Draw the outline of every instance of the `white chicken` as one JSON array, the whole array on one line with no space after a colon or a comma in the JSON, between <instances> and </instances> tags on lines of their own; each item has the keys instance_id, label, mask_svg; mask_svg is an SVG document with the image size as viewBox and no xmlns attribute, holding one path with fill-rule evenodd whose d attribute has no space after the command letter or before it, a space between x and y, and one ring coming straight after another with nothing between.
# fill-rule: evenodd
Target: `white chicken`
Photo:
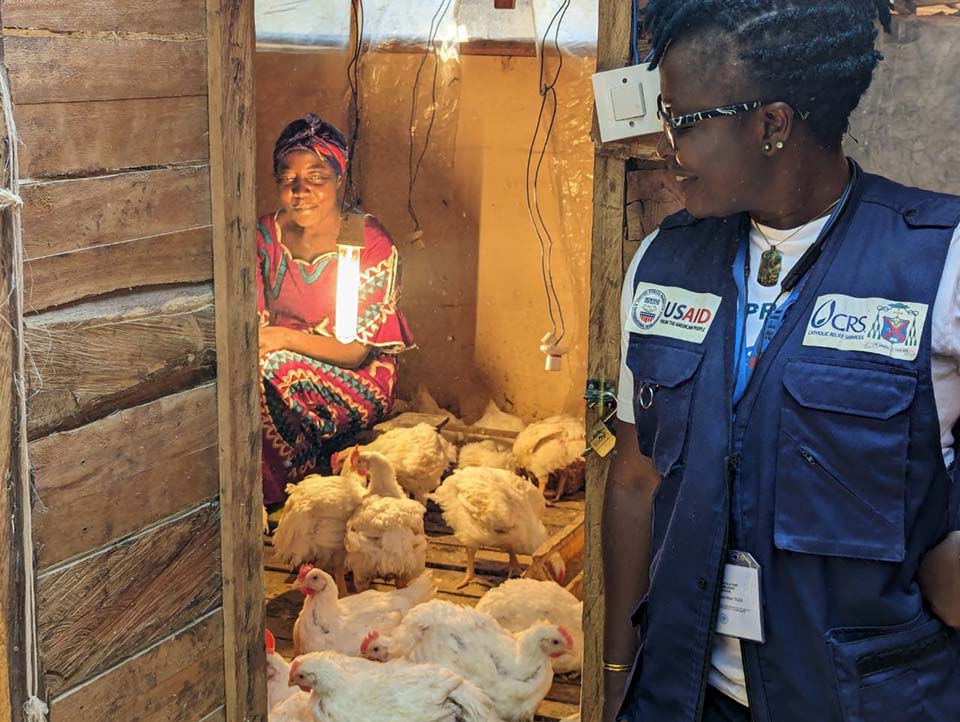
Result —
<instances>
[{"instance_id":1,"label":"white chicken","mask_svg":"<svg viewBox=\"0 0 960 722\"><path fill-rule=\"evenodd\" d=\"M532 474L537 480L541 492L545 495L551 475L555 475L557 483L553 500L557 500L566 493L582 488L585 466L582 454L585 448L585 432L582 422L570 416L560 415L530 424L516 438L513 449L518 466Z\"/></svg>"},{"instance_id":2,"label":"white chicken","mask_svg":"<svg viewBox=\"0 0 960 722\"><path fill-rule=\"evenodd\" d=\"M410 406L411 410L417 413L439 416L442 416L453 422L459 422L459 419L450 411L440 406L424 385L418 385L414 395L410 402Z\"/></svg>"},{"instance_id":3,"label":"white chicken","mask_svg":"<svg viewBox=\"0 0 960 722\"><path fill-rule=\"evenodd\" d=\"M399 588L405 586L414 578L423 573L426 565L427 543L424 526L425 505L407 498L398 484L393 468L385 456L376 452L360 452L355 449L352 453L350 463L353 470L368 481L368 493L347 523L344 544L346 552L346 566L352 571L354 583L358 591L366 590L374 577L394 577Z\"/></svg>"},{"instance_id":4,"label":"white chicken","mask_svg":"<svg viewBox=\"0 0 960 722\"><path fill-rule=\"evenodd\" d=\"M436 590L429 573L424 573L407 588L386 592L370 590L340 599L331 576L321 569L303 566L293 587L299 588L306 598L294 626L293 635L295 653L331 650L354 656L359 655L361 646L369 631L375 629L391 629L399 623L406 612L416 605L432 599Z\"/></svg>"},{"instance_id":5,"label":"white chicken","mask_svg":"<svg viewBox=\"0 0 960 722\"><path fill-rule=\"evenodd\" d=\"M296 688L289 687L288 682L290 664L283 657L276 652L276 642L274 636L268 628L265 632L267 692L268 704L268 711L279 704L296 692Z\"/></svg>"},{"instance_id":6,"label":"white chicken","mask_svg":"<svg viewBox=\"0 0 960 722\"><path fill-rule=\"evenodd\" d=\"M377 655L394 659L402 657L417 663L433 663L451 670L485 691L493 703L498 715L509 722L525 722L532 719L551 686L554 672L550 661L570 653L575 643L571 635L564 627L548 624L534 625L515 636L501 626L489 615L475 609L440 600L434 600L411 609L399 626L376 646ZM373 646L367 645L368 655Z\"/></svg>"},{"instance_id":7,"label":"white chicken","mask_svg":"<svg viewBox=\"0 0 960 722\"><path fill-rule=\"evenodd\" d=\"M523 573L517 554L532 554L548 537L542 518L545 508L544 498L530 482L507 470L478 467L471 467L453 472L430 497L442 507L444 520L453 530L454 536L465 549L467 560L466 573L458 588L466 586L473 581L486 583L475 574L475 553L481 547L490 547L508 551L510 575Z\"/></svg>"},{"instance_id":8,"label":"white chicken","mask_svg":"<svg viewBox=\"0 0 960 722\"><path fill-rule=\"evenodd\" d=\"M369 722L376 720L395 722L502 722L493 710L491 702L485 693L453 672L438 666L401 661L379 664L365 660L347 658L332 652L306 654L296 659L291 667L290 682L311 691L310 704L314 722Z\"/></svg>"},{"instance_id":9,"label":"white chicken","mask_svg":"<svg viewBox=\"0 0 960 722\"><path fill-rule=\"evenodd\" d=\"M516 468L516 460L509 445L490 439L481 441L466 444L459 450L457 468L465 468L473 466L505 469L514 472Z\"/></svg>"},{"instance_id":10,"label":"white chicken","mask_svg":"<svg viewBox=\"0 0 960 722\"><path fill-rule=\"evenodd\" d=\"M489 401L482 417L476 421L473 425L478 427L503 431L511 431L520 432L525 428L526 424L518 417L502 411L493 400Z\"/></svg>"},{"instance_id":11,"label":"white chicken","mask_svg":"<svg viewBox=\"0 0 960 722\"><path fill-rule=\"evenodd\" d=\"M436 428L425 422L412 427L392 429L384 433L369 444L358 447L361 452L371 451L380 453L390 461L400 486L420 503L425 503L426 495L438 486L443 475L450 466L456 462L456 448L442 436ZM342 466L344 474L349 474L351 470L348 463L349 455L341 452L332 456L331 463L335 471Z\"/></svg>"},{"instance_id":12,"label":"white chicken","mask_svg":"<svg viewBox=\"0 0 960 722\"><path fill-rule=\"evenodd\" d=\"M311 697L309 693L299 690L295 687L291 687L291 692L295 693L274 707L268 710L268 722L314 722L313 713L311 707ZM283 682L285 686L289 683L286 677Z\"/></svg>"},{"instance_id":13,"label":"white chicken","mask_svg":"<svg viewBox=\"0 0 960 722\"><path fill-rule=\"evenodd\" d=\"M308 475L297 485L288 485L286 489L288 495L281 520L274 535L274 549L281 560L293 568L307 562L331 570L342 594L346 594L344 540L347 522L359 506L366 492L361 484L353 477Z\"/></svg>"},{"instance_id":14,"label":"white chicken","mask_svg":"<svg viewBox=\"0 0 960 722\"><path fill-rule=\"evenodd\" d=\"M578 673L582 670L583 648L582 613L584 604L557 582L522 578L509 580L486 593L477 604L476 609L491 615L502 626L512 633L518 633L544 621L563 627L571 633L574 641L573 648L569 653L552 659L554 671L559 674Z\"/></svg>"}]
</instances>

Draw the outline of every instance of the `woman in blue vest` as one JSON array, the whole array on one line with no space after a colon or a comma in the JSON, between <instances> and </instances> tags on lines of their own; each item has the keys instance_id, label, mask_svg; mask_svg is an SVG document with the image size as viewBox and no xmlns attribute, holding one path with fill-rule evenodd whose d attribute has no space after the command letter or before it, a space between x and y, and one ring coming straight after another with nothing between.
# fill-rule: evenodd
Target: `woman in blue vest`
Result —
<instances>
[{"instance_id":1,"label":"woman in blue vest","mask_svg":"<svg viewBox=\"0 0 960 722\"><path fill-rule=\"evenodd\" d=\"M617 453L608 478L603 524L606 606L604 719L643 722L742 720L761 722L943 722L960 719L960 481L955 478L960 391L960 198L906 187L866 172L844 156L841 139L881 57L874 48L877 20L890 30L887 0L650 0L643 15L662 82L660 109L665 131L660 147L687 207L643 242L625 277Z\"/></svg>"}]
</instances>

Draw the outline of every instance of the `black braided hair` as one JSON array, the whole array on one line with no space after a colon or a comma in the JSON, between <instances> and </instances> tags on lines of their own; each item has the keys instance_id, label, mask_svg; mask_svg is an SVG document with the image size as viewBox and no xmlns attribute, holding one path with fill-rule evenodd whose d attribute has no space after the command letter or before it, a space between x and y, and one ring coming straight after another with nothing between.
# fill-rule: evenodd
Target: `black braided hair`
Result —
<instances>
[{"instance_id":1,"label":"black braided hair","mask_svg":"<svg viewBox=\"0 0 960 722\"><path fill-rule=\"evenodd\" d=\"M785 101L802 114L810 113L807 122L816 138L829 146L838 145L849 126L849 118L872 81L873 71L883 56L874 48L877 32L874 22L878 17L885 31L891 32L891 0L649 0L643 14L643 25L650 38L653 52L652 67L656 67L671 43L696 33L706 40L707 55L704 62L724 62L724 57L711 58L709 50L733 47L745 63L758 99ZM723 42L709 42L711 33L726 35ZM749 100L753 98L731 98L731 102Z\"/></svg>"}]
</instances>

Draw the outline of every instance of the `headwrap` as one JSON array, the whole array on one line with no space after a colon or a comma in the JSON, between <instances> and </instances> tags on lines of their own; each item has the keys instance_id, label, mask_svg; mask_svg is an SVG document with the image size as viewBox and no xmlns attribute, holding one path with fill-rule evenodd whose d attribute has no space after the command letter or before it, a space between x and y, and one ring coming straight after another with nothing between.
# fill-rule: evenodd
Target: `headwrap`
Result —
<instances>
[{"instance_id":1,"label":"headwrap","mask_svg":"<svg viewBox=\"0 0 960 722\"><path fill-rule=\"evenodd\" d=\"M334 126L311 113L304 118L296 120L287 125L277 140L274 149L273 157L274 173L278 173L281 159L294 150L306 150L314 152L327 162L339 178L345 171L348 157L346 140L343 134Z\"/></svg>"}]
</instances>

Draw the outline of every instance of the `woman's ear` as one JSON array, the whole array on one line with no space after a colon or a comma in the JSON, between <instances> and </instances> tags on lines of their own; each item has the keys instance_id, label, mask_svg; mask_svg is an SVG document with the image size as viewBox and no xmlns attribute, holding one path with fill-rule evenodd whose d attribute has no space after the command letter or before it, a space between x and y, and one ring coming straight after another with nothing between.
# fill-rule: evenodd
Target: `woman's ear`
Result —
<instances>
[{"instance_id":1,"label":"woman's ear","mask_svg":"<svg viewBox=\"0 0 960 722\"><path fill-rule=\"evenodd\" d=\"M792 134L794 115L794 111L788 104L781 102L775 102L763 108L763 149L765 153L771 155L785 147Z\"/></svg>"}]
</instances>

